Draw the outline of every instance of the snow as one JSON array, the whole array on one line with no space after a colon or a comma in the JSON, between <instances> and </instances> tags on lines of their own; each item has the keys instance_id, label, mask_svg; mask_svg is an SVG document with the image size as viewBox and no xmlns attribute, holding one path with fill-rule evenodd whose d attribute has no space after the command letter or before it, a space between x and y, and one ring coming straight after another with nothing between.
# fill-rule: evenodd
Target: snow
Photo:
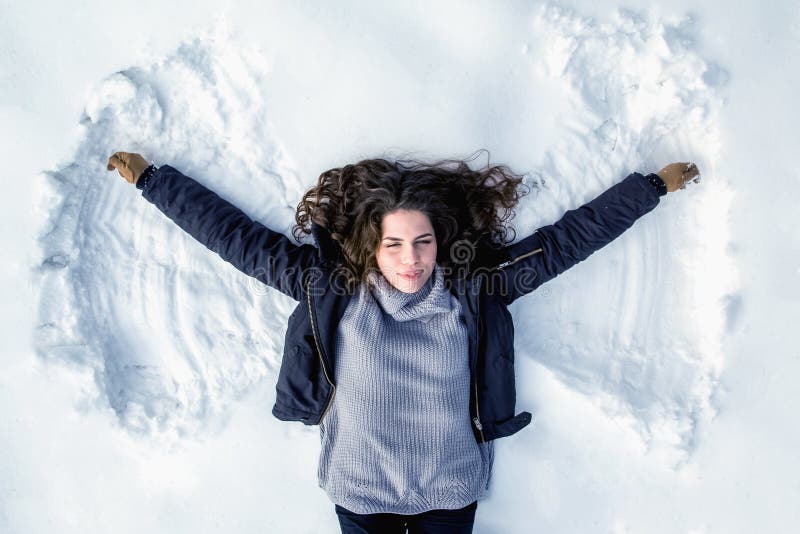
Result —
<instances>
[{"instance_id":1,"label":"snow","mask_svg":"<svg viewBox=\"0 0 800 534\"><path fill-rule=\"evenodd\" d=\"M114 150L134 151L193 176L270 227L290 235L296 203L323 170L371 156L464 157L486 147L491 161L525 173L533 191L523 199L513 223L519 239L598 194L631 171L653 172L672 161L696 161L704 180L668 196L617 240L511 307L516 326L517 409L535 413L532 426L498 442L490 495L479 503L474 532L738 533L795 531L800 516L800 436L794 424L800 362L795 325L800 299L800 239L794 219L799 177L795 161L800 10L794 3L593 2L347 3L232 2L116 3L85 2L79 8L45 1L2 6L0 72L1 155L7 169L0 221L3 231L0 381L0 532L339 532L333 506L316 483L319 429L279 421L270 414L291 299L241 274L169 222L120 177L104 168Z\"/></svg>"}]
</instances>

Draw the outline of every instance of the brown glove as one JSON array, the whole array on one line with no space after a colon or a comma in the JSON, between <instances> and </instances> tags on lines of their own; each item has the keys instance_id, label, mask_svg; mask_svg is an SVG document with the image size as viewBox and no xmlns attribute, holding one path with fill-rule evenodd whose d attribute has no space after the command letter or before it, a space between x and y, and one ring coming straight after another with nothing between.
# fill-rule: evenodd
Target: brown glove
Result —
<instances>
[{"instance_id":1,"label":"brown glove","mask_svg":"<svg viewBox=\"0 0 800 534\"><path fill-rule=\"evenodd\" d=\"M143 158L140 154L124 152L115 152L109 159L107 165L107 170L111 171L116 169L123 178L128 182L135 185L143 172L149 165L148 161Z\"/></svg>"},{"instance_id":2,"label":"brown glove","mask_svg":"<svg viewBox=\"0 0 800 534\"><path fill-rule=\"evenodd\" d=\"M700 182L699 170L694 163L678 162L668 165L658 172L658 176L664 181L667 187L667 192L673 192L679 189L685 189L688 182L692 180L695 184Z\"/></svg>"}]
</instances>

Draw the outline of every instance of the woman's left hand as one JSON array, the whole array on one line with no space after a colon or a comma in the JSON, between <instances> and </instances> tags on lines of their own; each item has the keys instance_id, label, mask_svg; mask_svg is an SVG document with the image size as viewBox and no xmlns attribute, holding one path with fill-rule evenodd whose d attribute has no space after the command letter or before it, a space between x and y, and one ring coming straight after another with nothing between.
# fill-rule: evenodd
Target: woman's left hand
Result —
<instances>
[{"instance_id":1,"label":"woman's left hand","mask_svg":"<svg viewBox=\"0 0 800 534\"><path fill-rule=\"evenodd\" d=\"M115 152L109 159L107 165L107 170L111 171L116 169L123 178L128 182L135 185L137 183L143 172L149 165L147 161L144 157L137 153L119 152Z\"/></svg>"},{"instance_id":2,"label":"woman's left hand","mask_svg":"<svg viewBox=\"0 0 800 534\"><path fill-rule=\"evenodd\" d=\"M700 171L694 163L676 162L668 165L662 169L656 174L664 181L667 187L667 192L673 192L679 189L685 189L688 182L691 181L698 184L700 180Z\"/></svg>"}]
</instances>

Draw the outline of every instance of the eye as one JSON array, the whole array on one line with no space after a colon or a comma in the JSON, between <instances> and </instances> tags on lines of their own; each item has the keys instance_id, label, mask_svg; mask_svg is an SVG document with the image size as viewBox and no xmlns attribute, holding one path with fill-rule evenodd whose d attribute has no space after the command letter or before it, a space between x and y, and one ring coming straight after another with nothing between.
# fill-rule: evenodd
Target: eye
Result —
<instances>
[{"instance_id":1,"label":"eye","mask_svg":"<svg viewBox=\"0 0 800 534\"><path fill-rule=\"evenodd\" d=\"M428 244L432 243L432 240L422 240L415 243L420 244ZM399 246L400 244L401 243L391 243L386 245L387 248L390 248Z\"/></svg>"}]
</instances>

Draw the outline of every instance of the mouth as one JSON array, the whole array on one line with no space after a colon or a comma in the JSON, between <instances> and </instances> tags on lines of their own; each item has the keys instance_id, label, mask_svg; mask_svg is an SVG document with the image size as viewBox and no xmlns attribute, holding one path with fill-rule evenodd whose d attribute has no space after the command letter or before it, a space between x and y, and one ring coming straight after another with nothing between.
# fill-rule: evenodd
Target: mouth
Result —
<instances>
[{"instance_id":1,"label":"mouth","mask_svg":"<svg viewBox=\"0 0 800 534\"><path fill-rule=\"evenodd\" d=\"M407 273L398 273L401 277L409 281L415 281L419 279L423 272L423 270L419 270L415 271L411 271Z\"/></svg>"}]
</instances>

